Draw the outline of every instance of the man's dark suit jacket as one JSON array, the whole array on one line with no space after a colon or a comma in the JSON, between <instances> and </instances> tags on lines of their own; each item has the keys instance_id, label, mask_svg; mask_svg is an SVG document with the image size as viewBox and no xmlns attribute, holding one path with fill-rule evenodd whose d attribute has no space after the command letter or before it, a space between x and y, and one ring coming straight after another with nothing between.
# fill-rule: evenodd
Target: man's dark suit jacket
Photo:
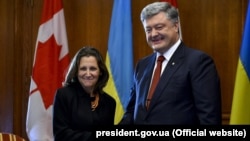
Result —
<instances>
[{"instance_id":1,"label":"man's dark suit jacket","mask_svg":"<svg viewBox=\"0 0 250 141\"><path fill-rule=\"evenodd\" d=\"M214 125L221 124L221 99L220 82L215 65L211 57L202 52L185 46L183 42L182 42L177 49L169 61L159 81L152 99L148 110L146 109L145 104L147 96L156 57L156 53L155 53L140 60L136 66L134 76L134 85L131 91L131 98L123 118L119 125L127 124L152 125L188 125L192 124L196 125L200 124L205 125L211 124Z\"/></svg>"}]
</instances>

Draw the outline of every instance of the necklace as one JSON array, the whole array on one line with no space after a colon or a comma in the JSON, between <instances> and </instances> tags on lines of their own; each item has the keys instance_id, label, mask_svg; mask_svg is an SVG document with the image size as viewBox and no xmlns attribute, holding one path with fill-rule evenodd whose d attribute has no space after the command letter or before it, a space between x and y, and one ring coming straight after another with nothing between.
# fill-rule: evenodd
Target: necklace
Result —
<instances>
[{"instance_id":1,"label":"necklace","mask_svg":"<svg viewBox=\"0 0 250 141\"><path fill-rule=\"evenodd\" d=\"M91 100L91 110L94 111L95 111L95 110L97 107L99 103L99 94L98 94L93 98L95 99Z\"/></svg>"}]
</instances>

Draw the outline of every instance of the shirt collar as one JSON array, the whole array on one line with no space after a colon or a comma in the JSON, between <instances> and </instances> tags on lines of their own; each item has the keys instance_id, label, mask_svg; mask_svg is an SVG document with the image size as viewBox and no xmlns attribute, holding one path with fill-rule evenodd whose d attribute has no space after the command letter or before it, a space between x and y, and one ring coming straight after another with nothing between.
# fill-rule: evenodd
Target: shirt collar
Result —
<instances>
[{"instance_id":1,"label":"shirt collar","mask_svg":"<svg viewBox=\"0 0 250 141\"><path fill-rule=\"evenodd\" d=\"M181 42L181 41L179 38L176 43L166 51L163 55L167 61L169 61L173 54L176 50L180 44ZM157 59L158 57L159 56L162 54L158 53L157 53Z\"/></svg>"}]
</instances>

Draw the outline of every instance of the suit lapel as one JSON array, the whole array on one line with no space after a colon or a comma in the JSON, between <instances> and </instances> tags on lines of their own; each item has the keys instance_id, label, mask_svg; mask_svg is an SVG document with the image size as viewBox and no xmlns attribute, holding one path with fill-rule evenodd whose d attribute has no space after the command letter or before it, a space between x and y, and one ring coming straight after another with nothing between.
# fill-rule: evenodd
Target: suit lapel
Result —
<instances>
[{"instance_id":1,"label":"suit lapel","mask_svg":"<svg viewBox=\"0 0 250 141\"><path fill-rule=\"evenodd\" d=\"M150 106L149 107L149 111L156 103L157 105L157 100L162 93L163 89L165 89L167 86L169 82L169 81L178 68L179 68L183 61L184 55L184 49L183 44L180 44L180 45L177 49L173 55L170 59L161 77L157 86L156 87L155 93L152 99L151 100Z\"/></svg>"},{"instance_id":2,"label":"suit lapel","mask_svg":"<svg viewBox=\"0 0 250 141\"><path fill-rule=\"evenodd\" d=\"M147 64L144 71L144 76L143 74L144 78L142 80L142 86L145 86L141 88L144 88L141 90L140 97L144 97L142 98L143 100L143 106L146 111L146 104L145 106L146 102L145 104L147 98L148 92L150 85L152 75L154 68L155 61L156 55L155 53L154 55L153 55L149 58L148 62L144 63ZM149 77L151 78L148 78Z\"/></svg>"}]
</instances>

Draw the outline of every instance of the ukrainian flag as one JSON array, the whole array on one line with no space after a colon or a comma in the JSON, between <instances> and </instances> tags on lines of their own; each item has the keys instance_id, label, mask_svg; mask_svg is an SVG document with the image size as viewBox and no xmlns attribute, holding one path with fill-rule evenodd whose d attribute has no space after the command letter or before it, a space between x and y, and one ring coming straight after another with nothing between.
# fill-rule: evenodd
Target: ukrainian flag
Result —
<instances>
[{"instance_id":1,"label":"ukrainian flag","mask_svg":"<svg viewBox=\"0 0 250 141\"><path fill-rule=\"evenodd\" d=\"M132 36L132 30L131 7L131 0L114 0L113 7L110 29L108 45L108 49L106 57L106 63L110 76L107 86L104 89L105 91L115 98L117 104L116 111L115 120L115 124L119 123L124 113L125 108L128 103L130 93L130 89L132 85L133 71L133 59Z\"/></svg>"},{"instance_id":2,"label":"ukrainian flag","mask_svg":"<svg viewBox=\"0 0 250 141\"><path fill-rule=\"evenodd\" d=\"M250 4L248 1L248 7L243 36L240 54L237 69L236 78L235 83L233 100L232 105L230 121L230 124L250 124L250 74Z\"/></svg>"}]
</instances>

